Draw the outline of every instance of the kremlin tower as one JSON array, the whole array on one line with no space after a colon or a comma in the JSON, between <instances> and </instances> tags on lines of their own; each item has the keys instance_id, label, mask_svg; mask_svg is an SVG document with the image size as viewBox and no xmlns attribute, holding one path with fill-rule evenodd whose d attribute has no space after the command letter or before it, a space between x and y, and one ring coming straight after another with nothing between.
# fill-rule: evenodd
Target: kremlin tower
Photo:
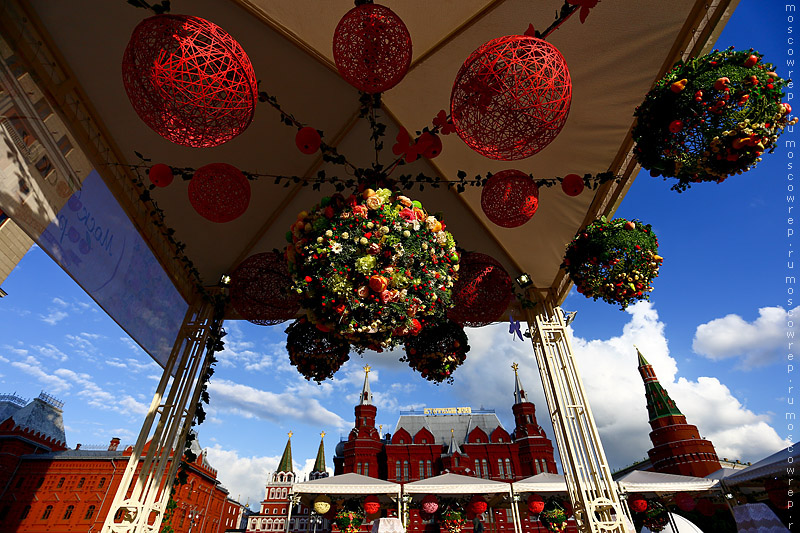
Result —
<instances>
[{"instance_id":1,"label":"kremlin tower","mask_svg":"<svg viewBox=\"0 0 800 533\"><path fill-rule=\"evenodd\" d=\"M712 443L700 437L696 426L688 424L685 417L660 384L651 366L637 349L639 365L638 370L644 382L649 422L652 429L649 436L654 446L648 452L653 471L672 474L702 477L719 470L721 466Z\"/></svg>"},{"instance_id":2,"label":"kremlin tower","mask_svg":"<svg viewBox=\"0 0 800 533\"><path fill-rule=\"evenodd\" d=\"M529 402L524 389L521 384L518 373L519 364L513 362L512 367L515 373L515 380L514 403L512 410L515 420L515 428L511 436L513 440L519 444L518 455L521 469L534 475L543 472L558 472L553 456L553 447L541 426L537 423L534 404Z\"/></svg>"}]
</instances>

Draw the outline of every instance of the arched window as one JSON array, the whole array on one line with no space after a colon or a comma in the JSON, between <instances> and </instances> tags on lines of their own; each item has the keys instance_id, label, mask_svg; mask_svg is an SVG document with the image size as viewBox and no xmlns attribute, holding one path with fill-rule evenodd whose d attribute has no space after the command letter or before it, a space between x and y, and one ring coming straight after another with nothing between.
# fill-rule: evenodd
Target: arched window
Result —
<instances>
[{"instance_id":1,"label":"arched window","mask_svg":"<svg viewBox=\"0 0 800 533\"><path fill-rule=\"evenodd\" d=\"M266 513L264 514L269 514L269 510L270 512L269 508L266 508L264 512Z\"/></svg>"},{"instance_id":2,"label":"arched window","mask_svg":"<svg viewBox=\"0 0 800 533\"><path fill-rule=\"evenodd\" d=\"M357 463L356 473L360 475L362 474L362 463L360 462Z\"/></svg>"},{"instance_id":3,"label":"arched window","mask_svg":"<svg viewBox=\"0 0 800 533\"><path fill-rule=\"evenodd\" d=\"M505 458L505 463L506 477L512 480L513 476L513 475L511 463L509 458Z\"/></svg>"},{"instance_id":4,"label":"arched window","mask_svg":"<svg viewBox=\"0 0 800 533\"><path fill-rule=\"evenodd\" d=\"M56 486L56 488L60 488L63 486L65 479L64 477L61 477L58 482Z\"/></svg>"},{"instance_id":5,"label":"arched window","mask_svg":"<svg viewBox=\"0 0 800 533\"><path fill-rule=\"evenodd\" d=\"M20 520L23 520L27 518L31 509L31 507L30 505L26 505L24 508L20 517Z\"/></svg>"},{"instance_id":6,"label":"arched window","mask_svg":"<svg viewBox=\"0 0 800 533\"><path fill-rule=\"evenodd\" d=\"M83 485L85 481L85 478L80 478L80 479L76 487L77 488L82 488Z\"/></svg>"},{"instance_id":7,"label":"arched window","mask_svg":"<svg viewBox=\"0 0 800 533\"><path fill-rule=\"evenodd\" d=\"M74 510L74 505L69 505L66 510L64 514L63 519L66 520L70 518Z\"/></svg>"},{"instance_id":8,"label":"arched window","mask_svg":"<svg viewBox=\"0 0 800 533\"><path fill-rule=\"evenodd\" d=\"M477 476L478 477L482 477L480 466L480 461L477 459L475 459L475 467L474 469Z\"/></svg>"},{"instance_id":9,"label":"arched window","mask_svg":"<svg viewBox=\"0 0 800 533\"><path fill-rule=\"evenodd\" d=\"M44 477L41 477L38 481L36 486L37 488L41 487L44 482Z\"/></svg>"},{"instance_id":10,"label":"arched window","mask_svg":"<svg viewBox=\"0 0 800 533\"><path fill-rule=\"evenodd\" d=\"M401 464L399 460L397 460L395 465L396 481L399 482L402 480L401 475Z\"/></svg>"},{"instance_id":11,"label":"arched window","mask_svg":"<svg viewBox=\"0 0 800 533\"><path fill-rule=\"evenodd\" d=\"M503 464L502 459L498 458L497 460L498 468L498 477L502 478L503 476Z\"/></svg>"},{"instance_id":12,"label":"arched window","mask_svg":"<svg viewBox=\"0 0 800 533\"><path fill-rule=\"evenodd\" d=\"M403 480L405 481L409 481L409 463L406 459L403 462Z\"/></svg>"},{"instance_id":13,"label":"arched window","mask_svg":"<svg viewBox=\"0 0 800 533\"><path fill-rule=\"evenodd\" d=\"M369 463L364 463L364 468L363 475L368 476L369 474Z\"/></svg>"},{"instance_id":14,"label":"arched window","mask_svg":"<svg viewBox=\"0 0 800 533\"><path fill-rule=\"evenodd\" d=\"M87 520L92 518L94 514L95 509L95 505L90 505L87 510L84 520Z\"/></svg>"},{"instance_id":15,"label":"arched window","mask_svg":"<svg viewBox=\"0 0 800 533\"><path fill-rule=\"evenodd\" d=\"M282 489L282 498L286 498L287 497L287 493L288 489L287 488L283 488L285 489Z\"/></svg>"},{"instance_id":16,"label":"arched window","mask_svg":"<svg viewBox=\"0 0 800 533\"><path fill-rule=\"evenodd\" d=\"M18 481L15 488L20 488L24 482L25 478L24 477L20 477L18 480Z\"/></svg>"},{"instance_id":17,"label":"arched window","mask_svg":"<svg viewBox=\"0 0 800 533\"><path fill-rule=\"evenodd\" d=\"M265 522L264 529L269 530L273 529L272 528L272 521L270 520L268 520Z\"/></svg>"},{"instance_id":18,"label":"arched window","mask_svg":"<svg viewBox=\"0 0 800 533\"><path fill-rule=\"evenodd\" d=\"M427 477L432 477L432 464L431 460L427 460L426 466L427 468Z\"/></svg>"},{"instance_id":19,"label":"arched window","mask_svg":"<svg viewBox=\"0 0 800 533\"><path fill-rule=\"evenodd\" d=\"M52 505L49 505L46 507L41 519L44 520L48 519L52 511L53 507Z\"/></svg>"},{"instance_id":20,"label":"arched window","mask_svg":"<svg viewBox=\"0 0 800 533\"><path fill-rule=\"evenodd\" d=\"M98 488L102 488L104 486L106 479L105 477L102 477L99 482L98 487Z\"/></svg>"},{"instance_id":21,"label":"arched window","mask_svg":"<svg viewBox=\"0 0 800 533\"><path fill-rule=\"evenodd\" d=\"M274 499L275 497L275 489L270 489L269 495L269 499Z\"/></svg>"},{"instance_id":22,"label":"arched window","mask_svg":"<svg viewBox=\"0 0 800 533\"><path fill-rule=\"evenodd\" d=\"M424 461L420 460L419 463L419 477L420 479L424 479L425 478Z\"/></svg>"}]
</instances>

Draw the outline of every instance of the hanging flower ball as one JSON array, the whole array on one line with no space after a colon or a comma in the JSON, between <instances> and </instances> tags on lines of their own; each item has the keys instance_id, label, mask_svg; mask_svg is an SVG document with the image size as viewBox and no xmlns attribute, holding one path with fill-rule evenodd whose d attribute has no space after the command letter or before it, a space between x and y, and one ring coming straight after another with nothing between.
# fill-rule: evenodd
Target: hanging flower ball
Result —
<instances>
[{"instance_id":1,"label":"hanging flower ball","mask_svg":"<svg viewBox=\"0 0 800 533\"><path fill-rule=\"evenodd\" d=\"M481 207L487 218L497 225L506 228L517 227L525 223L532 218L538 208L539 198L538 186L530 176L518 170L504 170L491 176L484 185L481 195Z\"/></svg>"},{"instance_id":2,"label":"hanging flower ball","mask_svg":"<svg viewBox=\"0 0 800 533\"><path fill-rule=\"evenodd\" d=\"M257 100L257 88L255 75L250 60L240 45L228 33L209 21L191 16L162 14L143 20L134 30L123 57L122 68L123 82L130 101L138 116L155 132L174 143L191 147L212 147L225 143L243 132L252 121Z\"/></svg>"},{"instance_id":3,"label":"hanging flower ball","mask_svg":"<svg viewBox=\"0 0 800 533\"><path fill-rule=\"evenodd\" d=\"M554 500L550 500L545 506L544 510L539 515L539 520L548 531L560 533L566 531L567 521L567 516L560 504Z\"/></svg>"},{"instance_id":4,"label":"hanging flower ball","mask_svg":"<svg viewBox=\"0 0 800 533\"><path fill-rule=\"evenodd\" d=\"M377 496L373 495L370 495L365 498L363 505L364 510L367 515L372 515L376 514L380 512L380 502Z\"/></svg>"},{"instance_id":5,"label":"hanging flower ball","mask_svg":"<svg viewBox=\"0 0 800 533\"><path fill-rule=\"evenodd\" d=\"M299 129L296 135L295 141L298 148L303 154L309 155L318 151L321 145L321 138L319 132L315 129L311 127L304 127Z\"/></svg>"},{"instance_id":6,"label":"hanging flower ball","mask_svg":"<svg viewBox=\"0 0 800 533\"><path fill-rule=\"evenodd\" d=\"M295 321L286 329L287 337L287 350L289 354L290 362L306 379L321 382L333 376L349 358L349 345L329 333L321 331L304 317Z\"/></svg>"},{"instance_id":7,"label":"hanging flower ball","mask_svg":"<svg viewBox=\"0 0 800 533\"><path fill-rule=\"evenodd\" d=\"M563 192L569 196L578 196L584 189L585 185L582 177L577 174L567 174L562 180L561 185Z\"/></svg>"},{"instance_id":8,"label":"hanging flower ball","mask_svg":"<svg viewBox=\"0 0 800 533\"><path fill-rule=\"evenodd\" d=\"M499 262L487 255L476 252L463 252L459 276L453 291L454 306L448 313L448 317L459 324L471 327L480 327L498 321L506 310L513 295L511 278Z\"/></svg>"},{"instance_id":9,"label":"hanging flower ball","mask_svg":"<svg viewBox=\"0 0 800 533\"><path fill-rule=\"evenodd\" d=\"M320 515L324 515L331 510L331 500L328 496L323 494L316 497L313 503L313 508L316 513Z\"/></svg>"},{"instance_id":10,"label":"hanging flower ball","mask_svg":"<svg viewBox=\"0 0 800 533\"><path fill-rule=\"evenodd\" d=\"M345 80L360 91L372 94L389 90L402 80L410 65L412 53L411 37L403 21L389 8L378 4L367 3L357 6L344 15L336 27L333 38L333 57L338 70Z\"/></svg>"},{"instance_id":11,"label":"hanging flower ball","mask_svg":"<svg viewBox=\"0 0 800 533\"><path fill-rule=\"evenodd\" d=\"M198 214L213 222L222 223L229 222L241 216L246 210L249 204L251 194L250 185L243 173L234 166L224 163L214 163L198 168L189 183L188 192L190 202Z\"/></svg>"},{"instance_id":12,"label":"hanging flower ball","mask_svg":"<svg viewBox=\"0 0 800 533\"><path fill-rule=\"evenodd\" d=\"M537 494L531 494L527 500L528 509L529 513L534 514L540 514L544 509L544 499L541 495Z\"/></svg>"},{"instance_id":13,"label":"hanging flower ball","mask_svg":"<svg viewBox=\"0 0 800 533\"><path fill-rule=\"evenodd\" d=\"M655 533L663 530L669 524L669 516L664 506L658 500L651 500L648 504L643 521L643 525L651 531Z\"/></svg>"},{"instance_id":14,"label":"hanging flower ball","mask_svg":"<svg viewBox=\"0 0 800 533\"><path fill-rule=\"evenodd\" d=\"M684 492L680 492L675 495L675 503L677 507L681 510L686 512L690 512L694 510L696 506L696 502L694 498L689 494Z\"/></svg>"},{"instance_id":15,"label":"hanging flower ball","mask_svg":"<svg viewBox=\"0 0 800 533\"><path fill-rule=\"evenodd\" d=\"M565 60L558 50L549 42L530 36L515 35L498 38L485 43L470 55L457 74L451 94L451 117L457 133L469 147L488 158L507 161L527 158L539 152L554 140L565 124L571 104L571 80Z\"/></svg>"},{"instance_id":16,"label":"hanging flower ball","mask_svg":"<svg viewBox=\"0 0 800 533\"><path fill-rule=\"evenodd\" d=\"M343 533L357 533L364 519L363 512L347 510L343 509L336 514L335 523Z\"/></svg>"},{"instance_id":17,"label":"hanging flower ball","mask_svg":"<svg viewBox=\"0 0 800 533\"><path fill-rule=\"evenodd\" d=\"M697 501L696 511L705 516L712 516L715 512L714 506L711 500L707 498L703 498Z\"/></svg>"},{"instance_id":18,"label":"hanging flower ball","mask_svg":"<svg viewBox=\"0 0 800 533\"><path fill-rule=\"evenodd\" d=\"M415 336L408 337L405 346L405 355L401 360L407 362L410 367L421 374L423 378L438 384L446 380L453 384L453 371L465 361L467 353L470 349L467 336L461 326L445 318L442 322L425 323L422 327L421 331Z\"/></svg>"},{"instance_id":19,"label":"hanging flower ball","mask_svg":"<svg viewBox=\"0 0 800 533\"><path fill-rule=\"evenodd\" d=\"M440 518L441 528L444 533L460 533L465 523L464 513L452 508L449 508L442 512Z\"/></svg>"},{"instance_id":20,"label":"hanging flower ball","mask_svg":"<svg viewBox=\"0 0 800 533\"><path fill-rule=\"evenodd\" d=\"M424 512L432 515L432 514L436 513L439 507L438 501L435 495L431 494L427 494L422 500L421 505L421 510Z\"/></svg>"},{"instance_id":21,"label":"hanging flower ball","mask_svg":"<svg viewBox=\"0 0 800 533\"><path fill-rule=\"evenodd\" d=\"M468 507L468 511L476 515L479 515L487 511L488 506L484 498L476 494L470 501Z\"/></svg>"},{"instance_id":22,"label":"hanging flower ball","mask_svg":"<svg viewBox=\"0 0 800 533\"><path fill-rule=\"evenodd\" d=\"M648 299L652 281L656 277L663 258L658 255L658 241L649 224L645 224L637 220L616 219L609 221L602 217L579 231L568 246L561 266L567 273L575 284L578 292L589 298L600 298L609 303L621 305L622 310L635 301Z\"/></svg>"},{"instance_id":23,"label":"hanging flower ball","mask_svg":"<svg viewBox=\"0 0 800 533\"><path fill-rule=\"evenodd\" d=\"M628 504L630 509L635 513L641 513L648 509L648 503L646 499L643 495L639 494L631 494L628 498Z\"/></svg>"},{"instance_id":24,"label":"hanging flower ball","mask_svg":"<svg viewBox=\"0 0 800 533\"><path fill-rule=\"evenodd\" d=\"M368 349L380 350L403 344L408 337L418 333L421 320L442 320L452 304L452 289L459 261L454 239L440 220L427 214L420 203L386 189L367 190L346 199L341 195L326 197L309 212L301 212L290 228L286 257L296 290L311 321L351 344L359 352Z\"/></svg>"},{"instance_id":25,"label":"hanging flower ball","mask_svg":"<svg viewBox=\"0 0 800 533\"><path fill-rule=\"evenodd\" d=\"M158 187L166 187L172 183L174 176L172 169L168 165L159 163L154 165L149 169L148 174L150 180L152 184Z\"/></svg>"},{"instance_id":26,"label":"hanging flower ball","mask_svg":"<svg viewBox=\"0 0 800 533\"><path fill-rule=\"evenodd\" d=\"M292 281L287 268L286 260L282 255L274 252L266 252L250 256L237 267L231 275L230 294L232 307L246 320L259 325L274 325L293 318L300 309L299 296L291 289Z\"/></svg>"},{"instance_id":27,"label":"hanging flower ball","mask_svg":"<svg viewBox=\"0 0 800 533\"><path fill-rule=\"evenodd\" d=\"M772 152L784 128L797 122L797 118L789 119L790 107L781 103L787 82L773 71L773 65L761 61L762 56L756 52L729 49L679 63L658 82L635 112L637 122L632 133L635 143L634 153L639 163L654 176L673 177L679 181L671 188L680 192L697 182L722 182L731 175L740 174L754 167L765 152Z\"/></svg>"}]
</instances>

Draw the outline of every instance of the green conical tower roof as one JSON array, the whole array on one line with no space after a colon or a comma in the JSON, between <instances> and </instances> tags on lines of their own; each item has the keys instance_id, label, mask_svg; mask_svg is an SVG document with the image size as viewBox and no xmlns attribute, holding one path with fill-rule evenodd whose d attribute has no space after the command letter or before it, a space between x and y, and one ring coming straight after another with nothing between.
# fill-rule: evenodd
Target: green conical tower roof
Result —
<instances>
[{"instance_id":1,"label":"green conical tower roof","mask_svg":"<svg viewBox=\"0 0 800 533\"><path fill-rule=\"evenodd\" d=\"M324 447L324 441L323 441L325 434L323 431L321 434L321 439L316 458L312 471L313 472L326 472L325 460Z\"/></svg>"},{"instance_id":2,"label":"green conical tower roof","mask_svg":"<svg viewBox=\"0 0 800 533\"><path fill-rule=\"evenodd\" d=\"M278 466L276 472L293 472L293 466L291 446L291 437L293 433L289 431L289 438Z\"/></svg>"},{"instance_id":3,"label":"green conical tower roof","mask_svg":"<svg viewBox=\"0 0 800 533\"><path fill-rule=\"evenodd\" d=\"M683 416L675 403L670 397L667 392L660 384L654 372L652 367L636 347L639 365L638 369L644 381L648 412L651 423L655 419L667 416Z\"/></svg>"}]
</instances>

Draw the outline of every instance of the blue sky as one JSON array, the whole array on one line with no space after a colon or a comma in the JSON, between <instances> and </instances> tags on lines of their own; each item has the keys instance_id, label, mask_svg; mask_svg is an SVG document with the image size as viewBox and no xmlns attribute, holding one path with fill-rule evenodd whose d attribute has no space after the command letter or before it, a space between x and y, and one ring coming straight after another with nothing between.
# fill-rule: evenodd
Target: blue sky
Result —
<instances>
[{"instance_id":1,"label":"blue sky","mask_svg":"<svg viewBox=\"0 0 800 533\"><path fill-rule=\"evenodd\" d=\"M720 456L754 462L786 445L783 418L788 390L785 355L787 301L784 282L788 254L786 180L788 157L783 143L797 136L785 133L775 154L764 158L757 169L719 184L698 185L681 194L669 190L671 183L643 174L636 179L616 215L652 223L665 260L650 303L637 304L626 311L571 293L562 307L579 312L573 326L574 346L611 466L617 468L644 457L650 446L643 386L636 370L635 344L641 349L689 421L714 442ZM333 380L320 386L304 381L287 362L283 326L267 328L240 322L226 324L227 343L210 386L211 402L207 422L200 427L200 444L209 448L209 458L233 496L252 503L261 499L267 472L276 467L289 431L294 431L293 450L297 469L310 469L323 430L329 467L335 443L349 432L366 362L373 366L372 388L378 408L378 423L391 432L401 409L464 406L495 408L507 430L514 426L511 411L513 384L512 361L520 362L522 380L537 405L539 422L553 439L530 344L512 340L506 324L469 331L472 350L452 385L431 385L388 356L354 356ZM9 295L0 301L0 391L33 398L43 389L63 401L68 444L106 444L114 436L133 443L161 371L91 299L36 246L2 285ZM756 48L787 78L786 18L782 4L742 0L717 45Z\"/></svg>"}]
</instances>

